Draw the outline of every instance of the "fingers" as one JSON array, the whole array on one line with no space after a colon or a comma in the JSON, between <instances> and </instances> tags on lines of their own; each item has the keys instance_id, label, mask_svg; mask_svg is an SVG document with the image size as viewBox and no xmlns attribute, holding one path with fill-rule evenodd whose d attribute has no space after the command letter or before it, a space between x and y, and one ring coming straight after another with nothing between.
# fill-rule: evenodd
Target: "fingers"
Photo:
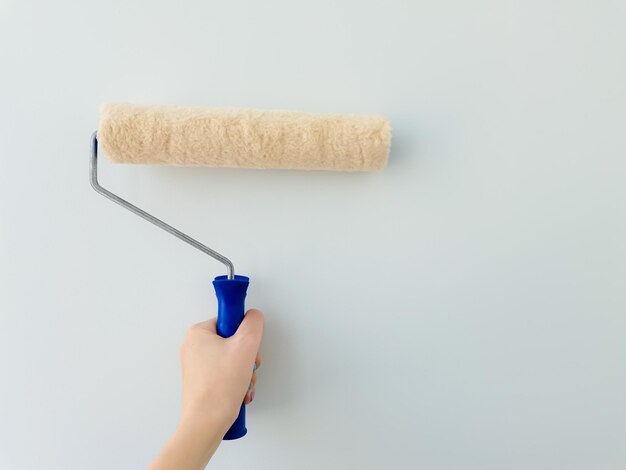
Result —
<instances>
[{"instance_id":1,"label":"fingers","mask_svg":"<svg viewBox=\"0 0 626 470\"><path fill-rule=\"evenodd\" d=\"M263 334L264 324L264 317L261 311L255 309L251 309L246 312L244 319L234 335L229 339L235 341L236 346L239 351L243 353L241 356L245 363L252 364L252 376L246 393L244 397L244 405L251 403L255 395L255 389L257 378L256 370L261 364L261 358L258 352Z\"/></svg>"},{"instance_id":2,"label":"fingers","mask_svg":"<svg viewBox=\"0 0 626 470\"><path fill-rule=\"evenodd\" d=\"M252 378L250 383L246 394L244 398L244 404L249 404L254 398L255 394L255 390L257 379L257 373L253 372Z\"/></svg>"},{"instance_id":3,"label":"fingers","mask_svg":"<svg viewBox=\"0 0 626 470\"><path fill-rule=\"evenodd\" d=\"M245 405L249 405L254 399L255 395L255 389L253 388L247 393L244 399L244 403Z\"/></svg>"},{"instance_id":4,"label":"fingers","mask_svg":"<svg viewBox=\"0 0 626 470\"><path fill-rule=\"evenodd\" d=\"M261 357L259 353L257 354L254 365L252 377L249 385L248 389L244 398L244 404L249 405L254 398L255 394L255 389L257 381L257 371L261 364Z\"/></svg>"}]
</instances>

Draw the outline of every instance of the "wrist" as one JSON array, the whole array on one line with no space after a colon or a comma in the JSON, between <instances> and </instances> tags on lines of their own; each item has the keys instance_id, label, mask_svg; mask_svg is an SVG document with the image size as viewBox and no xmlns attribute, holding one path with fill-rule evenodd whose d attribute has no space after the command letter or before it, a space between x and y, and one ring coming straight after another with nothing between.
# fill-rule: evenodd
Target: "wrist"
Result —
<instances>
[{"instance_id":1,"label":"wrist","mask_svg":"<svg viewBox=\"0 0 626 470\"><path fill-rule=\"evenodd\" d=\"M227 429L220 418L190 411L184 412L174 433L152 463L148 470L169 470L174 468L181 469L200 470L205 468L208 462L220 444Z\"/></svg>"},{"instance_id":2,"label":"wrist","mask_svg":"<svg viewBox=\"0 0 626 470\"><path fill-rule=\"evenodd\" d=\"M179 428L188 429L192 429L200 436L208 440L216 436L221 440L224 435L237 417L238 410L231 410L231 406L216 406L208 407L204 404L198 403L189 403L184 406L179 423Z\"/></svg>"}]
</instances>

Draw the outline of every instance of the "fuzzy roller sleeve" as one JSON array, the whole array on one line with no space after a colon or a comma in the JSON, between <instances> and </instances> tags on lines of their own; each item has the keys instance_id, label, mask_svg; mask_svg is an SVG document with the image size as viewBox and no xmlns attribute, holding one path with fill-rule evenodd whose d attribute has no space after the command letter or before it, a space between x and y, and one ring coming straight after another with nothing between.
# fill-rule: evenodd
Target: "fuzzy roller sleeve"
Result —
<instances>
[{"instance_id":1,"label":"fuzzy roller sleeve","mask_svg":"<svg viewBox=\"0 0 626 470\"><path fill-rule=\"evenodd\" d=\"M367 171L382 170L387 164L391 134L389 122L384 117L353 115L318 114L283 111L221 108L192 108L168 106L145 106L125 104L104 104L101 108L98 142L111 161L119 163L153 164L248 168L272 168L314 170Z\"/></svg>"}]
</instances>

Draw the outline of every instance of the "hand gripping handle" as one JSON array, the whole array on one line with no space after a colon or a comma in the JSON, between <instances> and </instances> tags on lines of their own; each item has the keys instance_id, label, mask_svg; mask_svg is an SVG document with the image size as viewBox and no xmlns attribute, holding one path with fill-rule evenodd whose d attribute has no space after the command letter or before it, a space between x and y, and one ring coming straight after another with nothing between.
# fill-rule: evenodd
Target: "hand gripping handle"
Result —
<instances>
[{"instance_id":1,"label":"hand gripping handle","mask_svg":"<svg viewBox=\"0 0 626 470\"><path fill-rule=\"evenodd\" d=\"M218 301L217 330L218 335L226 338L234 335L244 318L245 308L245 299L247 290L249 283L249 278L244 276L235 275L234 278L229 280L227 276L219 276L214 279L213 283ZM235 421L225 435L223 440L233 440L243 437L247 432L245 420L245 405L242 403L239 414Z\"/></svg>"}]
</instances>

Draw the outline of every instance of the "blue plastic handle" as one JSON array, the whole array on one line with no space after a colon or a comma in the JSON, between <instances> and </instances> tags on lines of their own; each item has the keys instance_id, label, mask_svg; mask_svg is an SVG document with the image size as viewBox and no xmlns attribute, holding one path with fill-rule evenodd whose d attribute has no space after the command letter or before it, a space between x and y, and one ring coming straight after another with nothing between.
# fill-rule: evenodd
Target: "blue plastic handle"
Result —
<instances>
[{"instance_id":1,"label":"blue plastic handle","mask_svg":"<svg viewBox=\"0 0 626 470\"><path fill-rule=\"evenodd\" d=\"M245 308L245 299L247 290L249 283L249 278L244 276L235 275L234 279L230 280L225 276L219 276L215 278L213 282L218 302L217 327L217 333L223 337L231 337L237 330L244 318ZM247 432L245 420L245 405L242 403L238 417L222 439L227 440L233 440L243 437Z\"/></svg>"}]
</instances>

